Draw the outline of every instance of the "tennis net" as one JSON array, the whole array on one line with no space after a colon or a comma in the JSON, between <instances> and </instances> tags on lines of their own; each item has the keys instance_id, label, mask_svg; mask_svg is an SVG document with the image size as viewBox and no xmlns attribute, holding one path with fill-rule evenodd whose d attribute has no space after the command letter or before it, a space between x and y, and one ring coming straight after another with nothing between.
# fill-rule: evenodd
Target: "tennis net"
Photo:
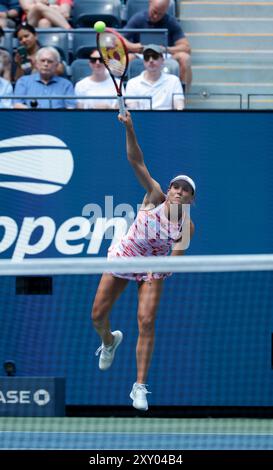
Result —
<instances>
[{"instance_id":1,"label":"tennis net","mask_svg":"<svg viewBox=\"0 0 273 470\"><path fill-rule=\"evenodd\" d=\"M100 340L92 327L90 314L101 273L106 272L173 272L165 281L156 319L156 343L147 381L151 392L149 403L151 407L237 407L272 406L273 387L272 370L273 254L257 255L158 257L108 261L104 258L44 259L28 259L18 263L0 259L1 291L0 321L1 330L0 361L13 360L18 376L49 377L64 377L66 382L66 405L94 407L132 407L129 395L132 385L136 380L136 368L135 351L138 333L137 321L138 291L136 283L131 281L113 307L111 314L111 330L121 330L125 336L117 352L114 363L108 372L100 372L95 351L100 345Z\"/></svg>"}]
</instances>

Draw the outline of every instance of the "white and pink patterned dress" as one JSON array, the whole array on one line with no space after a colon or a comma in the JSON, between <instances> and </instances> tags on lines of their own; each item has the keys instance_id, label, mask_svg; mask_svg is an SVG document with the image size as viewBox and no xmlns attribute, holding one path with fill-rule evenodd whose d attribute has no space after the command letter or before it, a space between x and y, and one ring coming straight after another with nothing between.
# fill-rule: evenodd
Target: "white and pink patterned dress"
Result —
<instances>
[{"instance_id":1,"label":"white and pink patterned dress","mask_svg":"<svg viewBox=\"0 0 273 470\"><path fill-rule=\"evenodd\" d=\"M139 256L167 256L169 253L174 242L178 241L181 237L182 233L182 228L185 217L183 217L180 223L174 223L169 221L164 212L165 206L165 201L161 205L149 210L145 209L140 209L135 220L128 230L127 234L120 239L115 245L111 245L108 251L108 259L114 259L118 257L123 257L123 258ZM171 273L117 273L111 272L114 276L139 282L144 281L149 281L152 279L163 279L171 275Z\"/></svg>"}]
</instances>

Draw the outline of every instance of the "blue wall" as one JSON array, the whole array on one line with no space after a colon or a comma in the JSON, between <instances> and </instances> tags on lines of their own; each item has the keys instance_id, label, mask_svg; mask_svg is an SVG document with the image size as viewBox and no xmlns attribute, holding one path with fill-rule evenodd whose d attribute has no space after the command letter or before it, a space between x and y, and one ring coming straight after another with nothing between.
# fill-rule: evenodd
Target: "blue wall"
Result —
<instances>
[{"instance_id":1,"label":"blue wall","mask_svg":"<svg viewBox=\"0 0 273 470\"><path fill-rule=\"evenodd\" d=\"M156 347L148 381L153 392L150 398L151 404L174 405L272 405L273 389L271 364L272 296L273 275L269 273L190 274L175 275L167 281L158 315ZM273 114L262 112L186 112L137 113L133 115L136 129L151 174L166 189L171 178L179 173L187 173L195 179L197 186L196 204L191 210L196 227L196 233L187 254L273 253L273 158ZM100 344L90 325L89 314L98 278L83 276L74 278L54 277L52 296L15 296L15 279L6 277L1 282L0 328L1 332L0 363L9 358L16 360L19 375L58 375L67 377L67 403L72 404L129 404L128 392L135 379L134 350L137 333L136 320L136 286L131 284L112 312L113 327L124 330L125 338L112 369L105 374L98 371L94 351ZM81 215L83 206L91 202L104 206L105 195L114 195L114 204L129 203L135 208L144 196L126 160L124 131L114 112L46 111L1 111L0 140L32 134L50 134L62 140L72 152L75 168L70 179L59 192L47 195L34 195L0 187L0 216L11 217L20 228L24 217L50 217L58 227L69 218ZM54 242L37 256L49 257L64 256L56 249ZM4 175L0 149L0 181L22 181L21 177ZM13 256L15 243L0 254L3 259ZM106 239L97 255L104 256L110 242ZM42 234L37 230L30 241L34 244ZM84 249L80 255L85 257L88 241L83 238ZM5 231L0 228L0 244Z\"/></svg>"}]
</instances>

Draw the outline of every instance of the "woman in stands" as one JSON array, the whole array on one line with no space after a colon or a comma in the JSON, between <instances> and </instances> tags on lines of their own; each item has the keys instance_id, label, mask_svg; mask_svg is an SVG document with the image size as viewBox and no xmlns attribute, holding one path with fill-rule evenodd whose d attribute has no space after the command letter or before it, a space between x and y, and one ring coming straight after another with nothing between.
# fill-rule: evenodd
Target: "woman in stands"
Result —
<instances>
[{"instance_id":1,"label":"woman in stands","mask_svg":"<svg viewBox=\"0 0 273 470\"><path fill-rule=\"evenodd\" d=\"M14 61L15 62L14 81L24 75L33 73L37 72L35 60L36 54L41 46L39 43L36 31L34 27L29 24L23 24L18 27L15 33L15 37L19 40L19 46L15 54ZM66 76L66 66L65 62L61 62L58 67L57 74L61 76ZM23 47L25 50L25 54L21 52ZM19 50L21 53L20 55Z\"/></svg>"},{"instance_id":2,"label":"woman in stands","mask_svg":"<svg viewBox=\"0 0 273 470\"><path fill-rule=\"evenodd\" d=\"M118 107L117 101L114 90L113 83L108 71L103 63L98 50L94 48L90 51L89 62L90 70L91 74L77 82L75 86L75 92L76 96L87 97L92 97L89 99L77 99L77 107L83 109L112 109ZM113 96L113 99L109 98L102 98L105 97L110 97ZM124 95L124 87L122 90Z\"/></svg>"},{"instance_id":3,"label":"woman in stands","mask_svg":"<svg viewBox=\"0 0 273 470\"><path fill-rule=\"evenodd\" d=\"M14 79L15 81L22 76L26 74L29 74L35 71L35 56L40 47L35 29L33 26L26 24L19 26L15 33L15 36L18 40L21 54L17 51L15 55L14 59L16 66L14 74ZM26 53L24 55L24 49Z\"/></svg>"},{"instance_id":4,"label":"woman in stands","mask_svg":"<svg viewBox=\"0 0 273 470\"><path fill-rule=\"evenodd\" d=\"M185 175L179 175L171 180L166 195L162 190L159 184L151 176L144 162L143 155L136 138L130 113L127 112L125 117L119 115L119 120L124 123L126 129L127 149L127 158L133 169L137 178L146 191L142 206L128 232L116 245L110 247L108 259L153 256L163 256L168 255L170 251L173 256L182 255L185 248L185 238L193 236L194 226L188 214L188 205L193 202L195 191L195 185L192 179ZM110 332L109 314L112 306L127 285L130 279L136 281L138 285L138 323L139 333L136 350L137 368L137 379L130 394L134 407L141 410L148 410L148 405L146 395L148 393L145 384L154 345L154 332L156 313L163 285L163 281L170 273L103 273L93 305L92 318L94 327L102 340L102 344L96 352L100 353L99 368L104 371L111 366L117 348L121 342L123 336L121 331ZM184 230L188 226L188 233Z\"/></svg>"}]
</instances>

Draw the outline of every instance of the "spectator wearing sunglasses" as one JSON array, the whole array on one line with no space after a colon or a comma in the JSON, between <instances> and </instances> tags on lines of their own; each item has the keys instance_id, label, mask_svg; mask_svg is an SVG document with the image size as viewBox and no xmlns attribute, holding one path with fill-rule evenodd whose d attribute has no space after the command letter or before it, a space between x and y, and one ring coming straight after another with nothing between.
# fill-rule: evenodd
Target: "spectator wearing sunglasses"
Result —
<instances>
[{"instance_id":1,"label":"spectator wearing sunglasses","mask_svg":"<svg viewBox=\"0 0 273 470\"><path fill-rule=\"evenodd\" d=\"M89 63L91 71L90 75L77 82L75 86L75 95L79 97L90 97L90 99L77 99L77 107L83 109L115 109L118 107L117 102L115 88L112 80L106 68L103 63L98 50L94 49L90 54Z\"/></svg>"},{"instance_id":2,"label":"spectator wearing sunglasses","mask_svg":"<svg viewBox=\"0 0 273 470\"><path fill-rule=\"evenodd\" d=\"M144 47L143 51L144 71L137 76L128 81L126 89L126 96L131 97L135 97L136 99L131 98L126 100L127 108L136 109L171 110L171 109L182 110L184 109L184 98L182 85L178 77L172 74L166 73L162 71L164 60L163 54L164 48L158 45L151 44Z\"/></svg>"},{"instance_id":3,"label":"spectator wearing sunglasses","mask_svg":"<svg viewBox=\"0 0 273 470\"><path fill-rule=\"evenodd\" d=\"M125 26L126 29L150 29L153 31L157 29L168 29L168 43L167 52L171 57L179 62L180 70L180 79L185 85L186 91L189 91L192 79L191 58L191 49L190 44L182 29L178 20L167 12L170 5L170 0L149 0L147 7L132 15ZM140 33L136 32L129 32L124 34L125 39L128 50L132 53L130 59L133 60L132 54L141 54L144 46L140 41Z\"/></svg>"}]
</instances>

